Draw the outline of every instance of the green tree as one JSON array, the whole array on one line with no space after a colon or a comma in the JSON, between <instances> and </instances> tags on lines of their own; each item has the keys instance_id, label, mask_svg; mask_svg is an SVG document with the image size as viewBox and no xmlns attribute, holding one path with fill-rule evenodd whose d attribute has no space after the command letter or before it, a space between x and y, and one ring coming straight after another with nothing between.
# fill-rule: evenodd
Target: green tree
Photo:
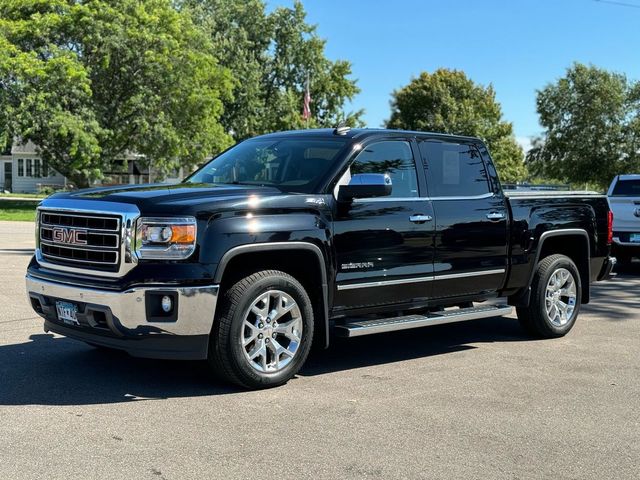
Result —
<instances>
[{"instance_id":1,"label":"green tree","mask_svg":"<svg viewBox=\"0 0 640 480\"><path fill-rule=\"evenodd\" d=\"M306 23L306 14L301 3L297 0L291 8L280 7L267 14L264 0L183 0L179 5L190 12L211 36L220 62L229 68L236 79L233 98L226 101L222 122L227 130L237 140L272 131L309 127L331 127L343 122L353 126L361 124L360 117L363 111L345 112L345 104L360 91L351 77L351 64L343 60L332 61L326 58L324 51L326 42L318 36L315 26ZM311 105L311 119L307 122L302 119L303 101L307 77L310 85Z\"/></svg>"},{"instance_id":2,"label":"green tree","mask_svg":"<svg viewBox=\"0 0 640 480\"><path fill-rule=\"evenodd\" d=\"M189 16L176 10L169 0L0 0L0 125L4 124L5 136L35 143L44 159L54 168L81 186L101 177L103 171L116 168L116 162L133 151L152 163L154 172L162 173L181 165L190 166L203 160L206 155L226 147L231 140L218 120L224 108L222 101L231 96L231 76L216 60L210 38L194 25Z\"/></svg>"},{"instance_id":3,"label":"green tree","mask_svg":"<svg viewBox=\"0 0 640 480\"><path fill-rule=\"evenodd\" d=\"M537 110L545 133L534 142L534 147L528 152L527 159L531 171L539 175L561 179L568 182L593 184L602 188L607 186L615 175L622 173L636 173L640 168L640 83L629 81L624 75L577 63L568 69L565 76L537 92Z\"/></svg>"},{"instance_id":4,"label":"green tree","mask_svg":"<svg viewBox=\"0 0 640 480\"><path fill-rule=\"evenodd\" d=\"M438 69L433 74L423 72L406 86L392 93L391 114L386 127L391 128L438 132L479 137L486 141L503 181L513 182L526 179L523 151L514 138L512 123L503 120L501 109L492 86L485 87L474 83L462 71L443 69Z\"/></svg>"}]
</instances>

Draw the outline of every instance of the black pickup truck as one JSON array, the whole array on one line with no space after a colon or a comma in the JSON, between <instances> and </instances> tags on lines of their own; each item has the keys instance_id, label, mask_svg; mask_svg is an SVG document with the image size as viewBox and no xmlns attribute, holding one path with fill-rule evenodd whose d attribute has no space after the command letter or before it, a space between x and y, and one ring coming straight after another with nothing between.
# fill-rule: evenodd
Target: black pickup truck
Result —
<instances>
[{"instance_id":1,"label":"black pickup truck","mask_svg":"<svg viewBox=\"0 0 640 480\"><path fill-rule=\"evenodd\" d=\"M53 195L39 204L37 220L37 247L26 276L28 296L34 310L45 319L44 329L97 346L125 350L134 356L179 359L207 359L214 371L227 380L252 389L283 384L300 370L313 344L327 347L333 335L349 337L508 314L514 306L524 328L539 337L564 336L574 325L581 305L589 302L591 282L608 277L615 262L609 255L612 238L612 217L605 196L583 192L547 193L519 192L505 196L486 146L477 138L405 131L339 128L275 133L243 141L210 161L180 184L99 188Z\"/></svg>"}]
</instances>

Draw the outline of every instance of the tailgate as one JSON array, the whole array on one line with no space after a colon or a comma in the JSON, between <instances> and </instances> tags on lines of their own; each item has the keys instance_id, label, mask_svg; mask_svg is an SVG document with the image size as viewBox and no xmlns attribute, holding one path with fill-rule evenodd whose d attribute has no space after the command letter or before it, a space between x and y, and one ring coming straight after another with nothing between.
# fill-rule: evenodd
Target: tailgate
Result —
<instances>
[{"instance_id":1,"label":"tailgate","mask_svg":"<svg viewBox=\"0 0 640 480\"><path fill-rule=\"evenodd\" d=\"M609 197L609 204L614 216L614 222L613 227L614 231L636 232L640 233L640 198L628 197Z\"/></svg>"}]
</instances>

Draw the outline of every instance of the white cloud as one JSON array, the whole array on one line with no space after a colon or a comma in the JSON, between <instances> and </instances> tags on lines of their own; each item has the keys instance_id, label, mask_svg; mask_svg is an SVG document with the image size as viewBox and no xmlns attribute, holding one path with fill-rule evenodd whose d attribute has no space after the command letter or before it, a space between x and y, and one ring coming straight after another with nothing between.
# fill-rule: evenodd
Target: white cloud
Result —
<instances>
[{"instance_id":1,"label":"white cloud","mask_svg":"<svg viewBox=\"0 0 640 480\"><path fill-rule=\"evenodd\" d=\"M516 137L516 139L517 143L521 146L524 151L525 155L532 147L532 144L531 137Z\"/></svg>"}]
</instances>

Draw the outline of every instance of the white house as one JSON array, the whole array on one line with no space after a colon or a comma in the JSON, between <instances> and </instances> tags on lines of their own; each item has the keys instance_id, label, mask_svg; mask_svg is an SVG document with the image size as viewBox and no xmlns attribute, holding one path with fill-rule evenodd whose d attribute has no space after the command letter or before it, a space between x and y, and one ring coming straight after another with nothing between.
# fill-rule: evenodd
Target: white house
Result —
<instances>
[{"instance_id":1,"label":"white house","mask_svg":"<svg viewBox=\"0 0 640 480\"><path fill-rule=\"evenodd\" d=\"M56 171L48 167L47 163L39 157L32 142L25 145L20 145L14 144L9 151L5 151L3 155L0 155L0 184L3 190L18 193L34 193L39 191L44 187L63 188L66 184L66 179Z\"/></svg>"},{"instance_id":2,"label":"white house","mask_svg":"<svg viewBox=\"0 0 640 480\"><path fill-rule=\"evenodd\" d=\"M7 191L15 193L36 193L48 188L57 189L64 189L69 183L65 177L48 166L46 162L40 158L33 143L30 142L24 145L15 144L9 149L0 153L0 191ZM142 184L150 181L148 168L135 161L139 156L129 155L122 162L122 169L114 172L104 172L104 180L96 183L109 185L124 184ZM178 172L170 178L165 178L163 183L171 183L178 182L185 175L181 167Z\"/></svg>"}]
</instances>

